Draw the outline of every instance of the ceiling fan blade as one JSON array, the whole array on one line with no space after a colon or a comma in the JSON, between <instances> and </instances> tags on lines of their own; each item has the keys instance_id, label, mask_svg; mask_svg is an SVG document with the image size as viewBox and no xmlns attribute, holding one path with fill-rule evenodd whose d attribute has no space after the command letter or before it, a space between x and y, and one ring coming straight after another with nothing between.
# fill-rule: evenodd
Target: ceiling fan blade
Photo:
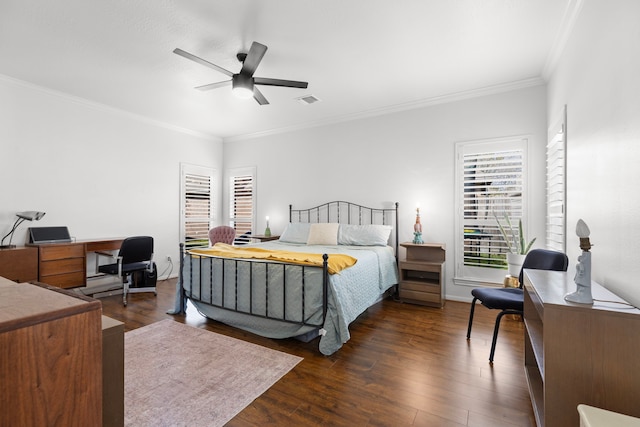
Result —
<instances>
[{"instance_id":1,"label":"ceiling fan blade","mask_svg":"<svg viewBox=\"0 0 640 427\"><path fill-rule=\"evenodd\" d=\"M261 61L267 50L267 46L266 46L254 41L244 61L240 74L246 75L250 77L254 74Z\"/></svg>"},{"instance_id":2,"label":"ceiling fan blade","mask_svg":"<svg viewBox=\"0 0 640 427\"><path fill-rule=\"evenodd\" d=\"M177 48L172 52L205 66L209 67L226 75L231 77L235 74L223 68L203 59L196 56L178 48Z\"/></svg>"},{"instance_id":3,"label":"ceiling fan blade","mask_svg":"<svg viewBox=\"0 0 640 427\"><path fill-rule=\"evenodd\" d=\"M261 105L266 105L270 103L268 101L264 96L259 90L259 89L254 86L253 91L254 95L254 99Z\"/></svg>"},{"instance_id":4,"label":"ceiling fan blade","mask_svg":"<svg viewBox=\"0 0 640 427\"><path fill-rule=\"evenodd\" d=\"M231 80L227 80L227 81L212 83L195 87L195 89L202 90L200 91L205 91L222 87L230 85L232 81Z\"/></svg>"},{"instance_id":5,"label":"ceiling fan blade","mask_svg":"<svg viewBox=\"0 0 640 427\"><path fill-rule=\"evenodd\" d=\"M266 78L254 77L254 84L264 85L271 86L278 86L298 88L306 89L308 86L308 82L297 81Z\"/></svg>"}]
</instances>

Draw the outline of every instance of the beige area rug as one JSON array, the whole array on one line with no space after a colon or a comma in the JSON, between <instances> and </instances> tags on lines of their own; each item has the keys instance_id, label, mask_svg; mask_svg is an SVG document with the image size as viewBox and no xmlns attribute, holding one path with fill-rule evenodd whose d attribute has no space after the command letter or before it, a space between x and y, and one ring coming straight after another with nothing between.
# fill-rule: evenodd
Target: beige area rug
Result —
<instances>
[{"instance_id":1,"label":"beige area rug","mask_svg":"<svg viewBox=\"0 0 640 427\"><path fill-rule=\"evenodd\" d=\"M222 426L258 397L300 362L302 358L183 324L169 319L125 333L125 425L131 427L158 426Z\"/></svg>"}]
</instances>

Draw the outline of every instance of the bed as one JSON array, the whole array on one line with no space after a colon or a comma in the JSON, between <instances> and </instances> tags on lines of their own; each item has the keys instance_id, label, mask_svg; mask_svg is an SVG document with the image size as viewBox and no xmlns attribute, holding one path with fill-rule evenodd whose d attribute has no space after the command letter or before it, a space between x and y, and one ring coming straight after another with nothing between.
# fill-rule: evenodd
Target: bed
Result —
<instances>
[{"instance_id":1,"label":"bed","mask_svg":"<svg viewBox=\"0 0 640 427\"><path fill-rule=\"evenodd\" d=\"M237 247L217 244L210 248L193 249L185 252L181 244L181 264L174 313L184 313L187 299L204 316L259 335L272 338L297 338L308 342L320 335L319 351L327 356L338 350L350 337L348 326L364 311L388 294L393 293L398 282L397 259L398 235L397 202L391 208L371 208L345 201L335 201L306 209L294 209L289 205L289 223L279 240Z\"/></svg>"}]
</instances>

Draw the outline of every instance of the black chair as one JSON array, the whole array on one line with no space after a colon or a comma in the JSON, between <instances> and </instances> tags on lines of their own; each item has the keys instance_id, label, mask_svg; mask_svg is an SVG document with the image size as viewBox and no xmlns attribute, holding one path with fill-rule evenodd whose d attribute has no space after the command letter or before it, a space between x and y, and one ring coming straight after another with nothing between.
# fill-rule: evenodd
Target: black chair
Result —
<instances>
[{"instance_id":1,"label":"black chair","mask_svg":"<svg viewBox=\"0 0 640 427\"><path fill-rule=\"evenodd\" d=\"M233 244L236 245L245 245L251 243L251 231L247 231L249 232L244 233L240 236L235 238Z\"/></svg>"},{"instance_id":2,"label":"black chair","mask_svg":"<svg viewBox=\"0 0 640 427\"><path fill-rule=\"evenodd\" d=\"M566 271L568 266L568 259L566 255L560 252L542 249L534 249L529 252L524 261L519 277L519 288L476 288L472 290L473 300L471 306L467 335L468 340L470 337L476 300L478 300L487 308L501 310L496 319L489 361L493 363L496 344L501 318L506 314L514 314L523 316L523 303L524 299L523 282L523 269L530 269L548 270L559 271Z\"/></svg>"},{"instance_id":3,"label":"black chair","mask_svg":"<svg viewBox=\"0 0 640 427\"><path fill-rule=\"evenodd\" d=\"M128 293L146 292L152 292L157 295L155 283L157 273L153 259L153 250L154 242L152 237L146 236L137 236L124 239L118 254L116 263L101 265L97 268L99 272L118 276L122 279L123 287L123 304L127 306L127 297ZM142 277L139 281L152 283L154 286L138 286L134 287L133 276L138 272L143 273L138 275Z\"/></svg>"}]
</instances>

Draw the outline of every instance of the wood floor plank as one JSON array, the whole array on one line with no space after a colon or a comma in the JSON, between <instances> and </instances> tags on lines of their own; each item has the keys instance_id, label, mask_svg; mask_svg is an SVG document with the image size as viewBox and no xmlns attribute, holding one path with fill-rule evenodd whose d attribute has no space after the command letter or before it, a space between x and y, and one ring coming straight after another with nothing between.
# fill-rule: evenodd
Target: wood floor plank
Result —
<instances>
[{"instance_id":1,"label":"wood floor plank","mask_svg":"<svg viewBox=\"0 0 640 427\"><path fill-rule=\"evenodd\" d=\"M168 318L305 358L297 366L234 418L228 426L270 425L403 426L533 426L533 415L523 368L523 325L519 320L503 319L494 364L490 366L488 359L496 312L479 306L476 310L471 340L465 339L470 304L448 301L444 308L433 308L403 303L387 299L370 308L350 326L351 339L334 355L324 356L318 352L318 340L306 343L293 339L275 340L262 337L204 318L190 305L186 316L172 316L165 313L173 306L175 279L158 283L158 295L143 293L130 295L128 306L123 308L120 296L102 298L103 314L124 322L127 331Z\"/></svg>"}]
</instances>

